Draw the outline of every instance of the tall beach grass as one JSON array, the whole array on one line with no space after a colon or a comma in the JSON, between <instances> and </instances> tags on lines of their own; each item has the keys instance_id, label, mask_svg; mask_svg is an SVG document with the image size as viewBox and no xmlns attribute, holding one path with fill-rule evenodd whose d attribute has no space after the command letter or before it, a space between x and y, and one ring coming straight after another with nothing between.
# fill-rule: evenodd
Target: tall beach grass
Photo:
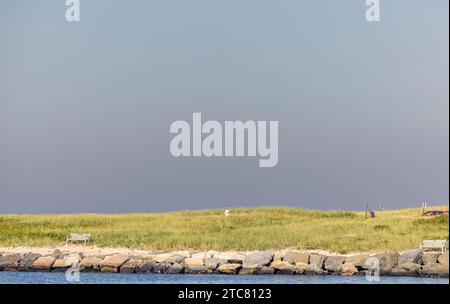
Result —
<instances>
[{"instance_id":1,"label":"tall beach grass","mask_svg":"<svg viewBox=\"0 0 450 304\"><path fill-rule=\"evenodd\" d=\"M393 211L385 211L375 219L366 220L364 212L334 212L314 211L290 208L268 208L246 209L234 209L231 216L225 217L222 210L182 212L162 214L122 214L118 215L98 214L56 215L0 215L0 246L51 246L64 244L67 235L71 232L92 234L92 245L100 247L124 247L157 251L172 250L256 250L289 248L308 249L320 249L343 253L359 251L403 250L418 247L423 239L448 239L449 233L448 216L428 219L420 218L420 209L408 209ZM448 206L436 208L448 210Z\"/></svg>"}]
</instances>

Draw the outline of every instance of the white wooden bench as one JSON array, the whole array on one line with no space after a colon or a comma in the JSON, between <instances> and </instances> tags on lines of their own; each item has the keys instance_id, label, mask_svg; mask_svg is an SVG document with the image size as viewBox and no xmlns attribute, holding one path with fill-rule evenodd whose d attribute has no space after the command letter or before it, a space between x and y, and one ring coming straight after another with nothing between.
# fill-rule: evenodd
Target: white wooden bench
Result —
<instances>
[{"instance_id":1,"label":"white wooden bench","mask_svg":"<svg viewBox=\"0 0 450 304\"><path fill-rule=\"evenodd\" d=\"M447 241L445 240L423 240L420 246L420 248L424 250L424 251L428 249L440 249L441 253L445 253L446 251Z\"/></svg>"},{"instance_id":2,"label":"white wooden bench","mask_svg":"<svg viewBox=\"0 0 450 304\"><path fill-rule=\"evenodd\" d=\"M66 244L67 246L68 242L80 241L84 242L85 245L90 242L90 238L91 236L90 234L86 234L70 233L66 240Z\"/></svg>"}]
</instances>

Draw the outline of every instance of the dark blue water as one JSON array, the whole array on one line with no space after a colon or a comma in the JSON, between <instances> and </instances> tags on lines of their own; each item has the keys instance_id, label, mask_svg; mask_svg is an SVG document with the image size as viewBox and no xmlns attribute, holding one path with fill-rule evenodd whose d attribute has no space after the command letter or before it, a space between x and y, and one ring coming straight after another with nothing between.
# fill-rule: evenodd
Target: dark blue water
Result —
<instances>
[{"instance_id":1,"label":"dark blue water","mask_svg":"<svg viewBox=\"0 0 450 304\"><path fill-rule=\"evenodd\" d=\"M92 273L81 273L79 282L68 282L64 273L15 272L0 272L0 284L66 284L70 283L89 284L195 284L277 284L380 284L449 284L449 279L434 279L407 277L381 277L379 282L368 282L364 276L345 277L335 276L310 276L276 275L238 276L216 275L191 275L137 274L114 274Z\"/></svg>"}]
</instances>

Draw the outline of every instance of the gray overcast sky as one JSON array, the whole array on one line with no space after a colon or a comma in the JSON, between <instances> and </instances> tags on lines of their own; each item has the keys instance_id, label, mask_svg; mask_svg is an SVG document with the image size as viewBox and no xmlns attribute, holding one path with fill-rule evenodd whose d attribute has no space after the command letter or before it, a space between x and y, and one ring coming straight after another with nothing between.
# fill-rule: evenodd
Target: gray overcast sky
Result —
<instances>
[{"instance_id":1,"label":"gray overcast sky","mask_svg":"<svg viewBox=\"0 0 450 304\"><path fill-rule=\"evenodd\" d=\"M365 21L365 1L233 0L81 1L81 23L65 22L65 0L36 1L0 0L0 213L147 212L250 206L278 205L320 209L364 209L367 201L375 208L382 199L388 209L419 206L423 200L433 204L449 204L449 2L445 0L381 0L381 22L374 24ZM279 120L279 164L274 168L259 168L257 158L173 158L169 152L169 125L176 120L192 120L192 112L202 112L204 118L216 120Z\"/></svg>"}]
</instances>

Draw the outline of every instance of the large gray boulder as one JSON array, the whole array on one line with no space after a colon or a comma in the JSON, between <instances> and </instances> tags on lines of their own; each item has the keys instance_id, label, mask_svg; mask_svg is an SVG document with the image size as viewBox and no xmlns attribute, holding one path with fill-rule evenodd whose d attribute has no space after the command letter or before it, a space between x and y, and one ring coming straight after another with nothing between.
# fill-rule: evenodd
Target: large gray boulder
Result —
<instances>
[{"instance_id":1,"label":"large gray boulder","mask_svg":"<svg viewBox=\"0 0 450 304\"><path fill-rule=\"evenodd\" d=\"M103 259L99 258L100 257L90 256L92 257L87 257L81 260L80 265L79 263L80 271L92 272L90 271L100 271L100 265Z\"/></svg>"},{"instance_id":2,"label":"large gray boulder","mask_svg":"<svg viewBox=\"0 0 450 304\"><path fill-rule=\"evenodd\" d=\"M156 254L151 257L154 262L160 264L158 263L163 263L168 259L174 255L174 253L158 253L160 254Z\"/></svg>"},{"instance_id":3,"label":"large gray boulder","mask_svg":"<svg viewBox=\"0 0 450 304\"><path fill-rule=\"evenodd\" d=\"M168 263L157 263L153 268L152 272L155 273L164 274L162 273L167 273L167 272L172 266L172 264Z\"/></svg>"},{"instance_id":4,"label":"large gray boulder","mask_svg":"<svg viewBox=\"0 0 450 304\"><path fill-rule=\"evenodd\" d=\"M344 264L346 258L344 257L334 256L331 256L327 257L324 264L324 268L329 271L332 272L338 272L340 265Z\"/></svg>"},{"instance_id":5,"label":"large gray boulder","mask_svg":"<svg viewBox=\"0 0 450 304\"><path fill-rule=\"evenodd\" d=\"M164 263L177 264L182 264L183 262L187 257L184 255L179 254L175 254L164 260Z\"/></svg>"},{"instance_id":6,"label":"large gray boulder","mask_svg":"<svg viewBox=\"0 0 450 304\"><path fill-rule=\"evenodd\" d=\"M135 273L137 269L142 262L141 260L135 259L131 259L126 262L120 267L120 272L123 273Z\"/></svg>"},{"instance_id":7,"label":"large gray boulder","mask_svg":"<svg viewBox=\"0 0 450 304\"><path fill-rule=\"evenodd\" d=\"M409 250L401 253L398 258L398 264L400 265L405 263L409 263L422 264L423 250L421 249L412 249L414 250Z\"/></svg>"},{"instance_id":8,"label":"large gray boulder","mask_svg":"<svg viewBox=\"0 0 450 304\"><path fill-rule=\"evenodd\" d=\"M339 265L337 272L339 275L344 276L352 276L358 273L358 269L352 264L346 263Z\"/></svg>"},{"instance_id":9,"label":"large gray boulder","mask_svg":"<svg viewBox=\"0 0 450 304\"><path fill-rule=\"evenodd\" d=\"M354 255L346 257L345 263L347 264L351 264L358 268L362 268L365 261L369 256L370 255L364 254L357 254L359 255Z\"/></svg>"},{"instance_id":10,"label":"large gray boulder","mask_svg":"<svg viewBox=\"0 0 450 304\"><path fill-rule=\"evenodd\" d=\"M256 275L259 271L261 267L260 267L256 265L251 265L253 266L245 267L241 268L239 272L240 275Z\"/></svg>"},{"instance_id":11,"label":"large gray boulder","mask_svg":"<svg viewBox=\"0 0 450 304\"><path fill-rule=\"evenodd\" d=\"M423 257L422 258L422 264L427 265L425 264L432 263L437 263L439 255L438 253L424 253Z\"/></svg>"},{"instance_id":12,"label":"large gray boulder","mask_svg":"<svg viewBox=\"0 0 450 304\"><path fill-rule=\"evenodd\" d=\"M33 262L40 257L41 257L41 254L33 253L28 253L23 255L19 263L18 270L21 271L27 271L31 270Z\"/></svg>"},{"instance_id":13,"label":"large gray boulder","mask_svg":"<svg viewBox=\"0 0 450 304\"><path fill-rule=\"evenodd\" d=\"M443 265L439 263L429 263L427 264L422 266L420 273L422 276L427 277L444 278L448 278L449 276L449 269Z\"/></svg>"},{"instance_id":14,"label":"large gray boulder","mask_svg":"<svg viewBox=\"0 0 450 304\"><path fill-rule=\"evenodd\" d=\"M410 272L404 269L400 268L396 267L398 268L395 268L389 272L389 276L396 277L416 277L420 276L420 274L416 272Z\"/></svg>"},{"instance_id":15,"label":"large gray boulder","mask_svg":"<svg viewBox=\"0 0 450 304\"><path fill-rule=\"evenodd\" d=\"M19 254L10 254L8 255L4 255L0 257L0 271L14 271L18 269L20 260L21 258Z\"/></svg>"},{"instance_id":16,"label":"large gray boulder","mask_svg":"<svg viewBox=\"0 0 450 304\"><path fill-rule=\"evenodd\" d=\"M326 256L321 254L314 253L310 255L309 259L309 263L310 265L314 265L318 266L318 268L322 269L325 261L326 260Z\"/></svg>"},{"instance_id":17,"label":"large gray boulder","mask_svg":"<svg viewBox=\"0 0 450 304\"><path fill-rule=\"evenodd\" d=\"M410 262L406 262L406 263L399 264L396 268L405 270L409 272L417 272L421 269L421 265L414 263Z\"/></svg>"},{"instance_id":18,"label":"large gray boulder","mask_svg":"<svg viewBox=\"0 0 450 304\"><path fill-rule=\"evenodd\" d=\"M227 263L232 264L242 264L246 256L244 254L240 253L214 253L214 256L212 257L219 259L227 261Z\"/></svg>"},{"instance_id":19,"label":"large gray boulder","mask_svg":"<svg viewBox=\"0 0 450 304\"><path fill-rule=\"evenodd\" d=\"M223 274L227 274L234 275L238 273L242 266L241 264L235 263L233 264L224 264L218 267L217 270L219 273Z\"/></svg>"},{"instance_id":20,"label":"large gray boulder","mask_svg":"<svg viewBox=\"0 0 450 304\"><path fill-rule=\"evenodd\" d=\"M316 264L309 264L306 268L304 274L309 275L322 275L327 274L327 271L324 270Z\"/></svg>"},{"instance_id":21,"label":"large gray boulder","mask_svg":"<svg viewBox=\"0 0 450 304\"><path fill-rule=\"evenodd\" d=\"M309 253L298 251L290 251L286 252L283 258L283 261L285 261L291 264L299 263L303 263L308 264L309 262Z\"/></svg>"},{"instance_id":22,"label":"large gray boulder","mask_svg":"<svg viewBox=\"0 0 450 304\"><path fill-rule=\"evenodd\" d=\"M102 272L119 272L121 266L126 263L129 259L129 257L122 255L111 255L113 256L108 256L104 258L102 262L100 264L100 268Z\"/></svg>"},{"instance_id":23,"label":"large gray boulder","mask_svg":"<svg viewBox=\"0 0 450 304\"><path fill-rule=\"evenodd\" d=\"M188 274L206 274L212 272L205 266L191 266L187 267L187 265L184 270L185 273Z\"/></svg>"},{"instance_id":24,"label":"large gray boulder","mask_svg":"<svg viewBox=\"0 0 450 304\"><path fill-rule=\"evenodd\" d=\"M447 270L448 272L449 266L449 254L447 251L447 253L439 255L438 259L438 263L444 266Z\"/></svg>"},{"instance_id":25,"label":"large gray boulder","mask_svg":"<svg viewBox=\"0 0 450 304\"><path fill-rule=\"evenodd\" d=\"M389 275L394 276L407 276L409 277L418 276L421 269L421 265L415 263L407 262L405 263L400 264L389 273Z\"/></svg>"},{"instance_id":26,"label":"large gray boulder","mask_svg":"<svg viewBox=\"0 0 450 304\"><path fill-rule=\"evenodd\" d=\"M308 264L302 262L298 262L296 263L295 264L295 273L298 274L303 274L305 273L308 266Z\"/></svg>"},{"instance_id":27,"label":"large gray boulder","mask_svg":"<svg viewBox=\"0 0 450 304\"><path fill-rule=\"evenodd\" d=\"M192 268L203 267L204 265L204 258L202 257L194 257L190 258L186 258L184 261L185 266L188 268Z\"/></svg>"},{"instance_id":28,"label":"large gray boulder","mask_svg":"<svg viewBox=\"0 0 450 304\"><path fill-rule=\"evenodd\" d=\"M265 266L264 266L259 269L257 274L264 275L270 275L275 273L275 269L271 267Z\"/></svg>"},{"instance_id":29,"label":"large gray boulder","mask_svg":"<svg viewBox=\"0 0 450 304\"><path fill-rule=\"evenodd\" d=\"M79 254L69 254L71 255L63 256L60 258L56 259L51 268L55 271L65 271L69 268L79 265L81 258Z\"/></svg>"},{"instance_id":30,"label":"large gray boulder","mask_svg":"<svg viewBox=\"0 0 450 304\"><path fill-rule=\"evenodd\" d=\"M295 273L295 266L285 261L275 261L271 263L270 267L271 267L276 270L275 271L276 274L288 274L290 275Z\"/></svg>"},{"instance_id":31,"label":"large gray boulder","mask_svg":"<svg viewBox=\"0 0 450 304\"><path fill-rule=\"evenodd\" d=\"M34 270L38 270L45 271L51 270L53 263L57 260L52 256L42 256L44 257L40 257L33 262L32 267Z\"/></svg>"},{"instance_id":32,"label":"large gray boulder","mask_svg":"<svg viewBox=\"0 0 450 304\"><path fill-rule=\"evenodd\" d=\"M175 263L173 264L172 264L166 272L168 274L178 274L183 273L184 269L184 268L181 264Z\"/></svg>"},{"instance_id":33,"label":"large gray boulder","mask_svg":"<svg viewBox=\"0 0 450 304\"><path fill-rule=\"evenodd\" d=\"M220 266L224 264L227 264L227 261L225 260L220 259L212 257L210 258L206 258L204 262L204 265L209 269L213 271L217 269Z\"/></svg>"},{"instance_id":34,"label":"large gray boulder","mask_svg":"<svg viewBox=\"0 0 450 304\"><path fill-rule=\"evenodd\" d=\"M255 266L260 267L269 265L272 260L274 255L272 252L268 251L258 251L247 255L243 260L243 267L248 267Z\"/></svg>"},{"instance_id":35,"label":"large gray boulder","mask_svg":"<svg viewBox=\"0 0 450 304\"><path fill-rule=\"evenodd\" d=\"M152 260L143 260L139 265L136 270L137 273L151 273L156 265L156 263Z\"/></svg>"},{"instance_id":36,"label":"large gray boulder","mask_svg":"<svg viewBox=\"0 0 450 304\"><path fill-rule=\"evenodd\" d=\"M366 260L362 268L367 269L369 269L375 266L375 265L370 262L372 262L377 261L378 267L379 265L380 274L385 274L391 272L398 264L398 253L381 253L370 257Z\"/></svg>"}]
</instances>

